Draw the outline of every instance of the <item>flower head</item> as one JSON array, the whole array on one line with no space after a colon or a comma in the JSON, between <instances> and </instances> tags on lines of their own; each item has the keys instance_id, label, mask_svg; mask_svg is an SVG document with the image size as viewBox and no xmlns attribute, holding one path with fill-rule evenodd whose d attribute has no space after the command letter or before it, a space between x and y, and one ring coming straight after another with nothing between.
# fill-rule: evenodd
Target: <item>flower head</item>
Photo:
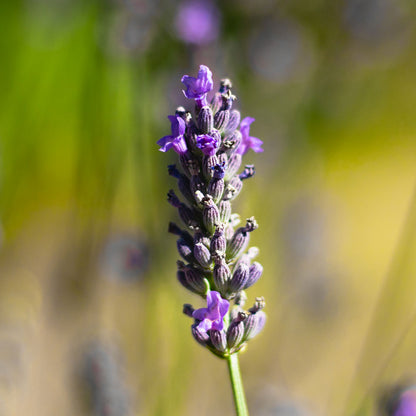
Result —
<instances>
[{"instance_id":1,"label":"flower head","mask_svg":"<svg viewBox=\"0 0 416 416\"><path fill-rule=\"evenodd\" d=\"M192 315L196 320L200 321L197 326L200 332L205 332L211 329L222 330L224 326L223 319L227 313L229 308L229 301L222 299L220 293L213 291L208 291L206 298L207 302L207 308L203 308L195 310Z\"/></svg>"},{"instance_id":2,"label":"flower head","mask_svg":"<svg viewBox=\"0 0 416 416\"><path fill-rule=\"evenodd\" d=\"M246 117L241 121L240 125L240 129L242 136L242 140L239 146L235 152L241 155L246 153L250 148L255 152L263 152L263 149L261 147L263 143L261 140L255 137L249 136L250 127L251 123L255 121L255 119L250 117Z\"/></svg>"},{"instance_id":3,"label":"flower head","mask_svg":"<svg viewBox=\"0 0 416 416\"><path fill-rule=\"evenodd\" d=\"M177 116L170 115L168 117L171 123L172 135L165 136L156 143L161 146L160 151L165 152L172 148L179 154L183 154L187 152L187 148L184 136L185 130L185 121L181 117Z\"/></svg>"},{"instance_id":4,"label":"flower head","mask_svg":"<svg viewBox=\"0 0 416 416\"><path fill-rule=\"evenodd\" d=\"M212 74L209 68L204 65L200 65L200 67L197 78L186 75L182 76L181 82L185 85L187 89L183 91L185 96L188 98L195 99L200 106L201 107L207 105L206 96L208 92L212 90L213 86Z\"/></svg>"},{"instance_id":5,"label":"flower head","mask_svg":"<svg viewBox=\"0 0 416 416\"><path fill-rule=\"evenodd\" d=\"M203 134L205 135L198 135L196 139L196 143L197 147L201 149L204 154L208 156L212 156L215 155L217 150L219 146L219 140L213 135L209 135Z\"/></svg>"}]
</instances>

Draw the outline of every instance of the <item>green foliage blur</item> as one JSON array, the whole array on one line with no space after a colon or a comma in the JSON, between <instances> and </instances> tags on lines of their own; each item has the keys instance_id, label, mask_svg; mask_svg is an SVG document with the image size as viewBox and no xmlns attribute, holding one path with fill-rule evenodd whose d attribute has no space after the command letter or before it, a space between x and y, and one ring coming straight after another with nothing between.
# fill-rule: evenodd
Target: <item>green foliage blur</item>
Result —
<instances>
[{"instance_id":1,"label":"green foliage blur","mask_svg":"<svg viewBox=\"0 0 416 416\"><path fill-rule=\"evenodd\" d=\"M182 95L181 76L196 74L200 63L211 67L217 88L220 78L231 77L241 115L257 118L250 133L264 140L264 154L247 153L245 162L256 164L256 177L247 181L234 209L244 218L254 215L261 226L252 236L265 269L261 282L247 292L251 303L256 296L266 296L268 320L264 333L250 343L240 360L251 415L284 415L285 403L298 407L301 415L378 415L381 396L398 385L416 383L416 192L416 57L415 4L410 0L273 0L213 2L219 21L219 37L203 45L182 40L175 27L175 18L185 2L161 0L19 0L0 3L0 395L0 415L232 415L233 405L225 363L205 351L191 338L190 319L181 313L184 302L202 308L201 300L185 291L176 281L176 239L167 233L168 221L178 221L175 211L165 202L167 190L175 186L165 167L176 159L174 154L160 153L155 141L170 132L167 117L179 105L191 106ZM86 381L85 356L91 343L117 345L93 359L106 357L111 389L107 410L99 410L93 391L103 385Z\"/></svg>"}]
</instances>

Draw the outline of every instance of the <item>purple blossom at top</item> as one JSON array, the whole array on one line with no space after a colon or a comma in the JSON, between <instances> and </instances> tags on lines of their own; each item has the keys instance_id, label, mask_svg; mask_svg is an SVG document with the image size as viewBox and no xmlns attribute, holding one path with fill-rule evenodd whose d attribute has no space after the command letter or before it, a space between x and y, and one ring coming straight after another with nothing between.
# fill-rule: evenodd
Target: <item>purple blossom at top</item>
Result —
<instances>
[{"instance_id":1,"label":"purple blossom at top","mask_svg":"<svg viewBox=\"0 0 416 416\"><path fill-rule=\"evenodd\" d=\"M236 151L236 153L242 155L246 153L250 148L255 152L263 152L263 149L261 147L263 143L261 140L255 137L249 136L250 127L251 123L255 121L255 119L251 117L246 117L241 121L240 126L240 131L242 135L242 140L239 146Z\"/></svg>"},{"instance_id":2,"label":"purple blossom at top","mask_svg":"<svg viewBox=\"0 0 416 416\"><path fill-rule=\"evenodd\" d=\"M211 156L215 155L217 150L219 146L219 141L216 137L209 135L204 134L206 135L198 135L196 139L196 143L197 147L201 149L204 154L208 156Z\"/></svg>"},{"instance_id":3,"label":"purple blossom at top","mask_svg":"<svg viewBox=\"0 0 416 416\"><path fill-rule=\"evenodd\" d=\"M197 78L186 75L182 76L181 82L185 85L187 89L183 91L185 96L191 99L195 99L197 105L201 108L208 104L206 99L207 93L213 89L213 83L212 74L209 68L204 65L200 65L200 67Z\"/></svg>"},{"instance_id":4,"label":"purple blossom at top","mask_svg":"<svg viewBox=\"0 0 416 416\"><path fill-rule=\"evenodd\" d=\"M195 319L200 321L197 327L201 332L205 332L211 329L219 330L223 330L224 325L223 320L224 316L227 314L229 307L229 301L222 299L220 293L213 291L208 291L206 298L207 302L207 308L203 308L195 310L192 315Z\"/></svg>"},{"instance_id":5,"label":"purple blossom at top","mask_svg":"<svg viewBox=\"0 0 416 416\"><path fill-rule=\"evenodd\" d=\"M208 44L217 38L219 34L219 29L220 23L219 12L216 6L209 0L196 0L183 2L179 6L175 21L175 26L176 32L179 38L186 42L198 45Z\"/></svg>"},{"instance_id":6,"label":"purple blossom at top","mask_svg":"<svg viewBox=\"0 0 416 416\"><path fill-rule=\"evenodd\" d=\"M158 139L157 145L161 146L160 151L165 152L172 148L173 148L175 152L179 154L183 154L187 152L187 148L184 136L185 130L185 121L181 117L174 115L169 115L168 117L171 123L172 135L165 136L159 140Z\"/></svg>"},{"instance_id":7,"label":"purple blossom at top","mask_svg":"<svg viewBox=\"0 0 416 416\"><path fill-rule=\"evenodd\" d=\"M392 416L416 416L416 389L411 389L404 392L400 397L398 405L396 410Z\"/></svg>"}]
</instances>

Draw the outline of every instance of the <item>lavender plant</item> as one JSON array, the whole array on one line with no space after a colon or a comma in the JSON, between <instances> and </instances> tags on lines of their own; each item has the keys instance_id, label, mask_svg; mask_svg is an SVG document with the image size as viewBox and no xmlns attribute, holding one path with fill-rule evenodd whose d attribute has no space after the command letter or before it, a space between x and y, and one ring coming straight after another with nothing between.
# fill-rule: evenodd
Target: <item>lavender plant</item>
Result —
<instances>
[{"instance_id":1,"label":"lavender plant","mask_svg":"<svg viewBox=\"0 0 416 416\"><path fill-rule=\"evenodd\" d=\"M238 214L232 212L232 202L242 190L243 181L253 176L255 172L254 165L247 165L241 170L242 159L249 149L262 153L262 141L250 135L250 126L254 119L247 117L240 121L240 112L232 108L235 97L232 93L230 80L222 79L219 90L208 104L207 94L213 89L212 74L208 67L201 65L197 77L183 76L182 81L186 88L183 92L187 98L193 99L195 104L194 115L182 107L177 108L175 115L168 116L171 123L172 134L162 138L157 142L162 152L172 149L179 155L180 169L175 165L168 166L169 174L176 178L182 201L172 189L168 194L168 202L177 209L186 229L170 222L169 231L178 236L177 245L178 251L183 260L178 261L177 279L186 289L206 299L206 308L195 309L189 304L184 305L184 313L194 319L192 334L196 341L217 356L227 360L238 415L248 415L238 363L238 353L246 347L247 342L258 334L265 324L266 316L262 310L265 305L264 298L258 297L251 308L244 310L246 299L245 290L255 284L262 274L263 268L260 263L253 261L259 251L256 247L248 248L251 234L258 226L254 217L248 218L244 225L237 227L240 221Z\"/></svg>"}]
</instances>

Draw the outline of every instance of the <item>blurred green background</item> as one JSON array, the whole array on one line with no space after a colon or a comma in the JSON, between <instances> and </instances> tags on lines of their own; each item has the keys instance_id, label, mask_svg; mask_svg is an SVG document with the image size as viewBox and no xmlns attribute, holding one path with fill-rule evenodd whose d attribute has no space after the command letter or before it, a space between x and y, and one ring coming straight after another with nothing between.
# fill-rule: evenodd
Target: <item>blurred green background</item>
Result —
<instances>
[{"instance_id":1,"label":"blurred green background","mask_svg":"<svg viewBox=\"0 0 416 416\"><path fill-rule=\"evenodd\" d=\"M211 67L217 88L220 78L231 77L241 115L256 117L250 133L264 140L264 154L247 153L246 163L256 163L257 175L246 184L234 208L244 218L255 214L260 226L251 239L261 250L259 259L266 269L261 281L248 292L249 297L266 296L268 322L263 334L252 341L240 360L252 415L376 415L380 394L398 383L413 383L416 372L416 193L416 60L415 3L410 0L323 0L195 2L209 15L208 37L200 39L181 33L187 2L155 0L94 1L72 0L22 0L0 3L0 225L0 415L232 415L233 405L225 363L203 350L190 336L190 319L181 313L182 303L202 304L177 283L175 238L167 233L167 224L177 216L164 197L174 183L166 168L176 155L158 153L157 139L169 133L168 115L185 102L180 81L182 74L196 75L200 63Z\"/></svg>"}]
</instances>

